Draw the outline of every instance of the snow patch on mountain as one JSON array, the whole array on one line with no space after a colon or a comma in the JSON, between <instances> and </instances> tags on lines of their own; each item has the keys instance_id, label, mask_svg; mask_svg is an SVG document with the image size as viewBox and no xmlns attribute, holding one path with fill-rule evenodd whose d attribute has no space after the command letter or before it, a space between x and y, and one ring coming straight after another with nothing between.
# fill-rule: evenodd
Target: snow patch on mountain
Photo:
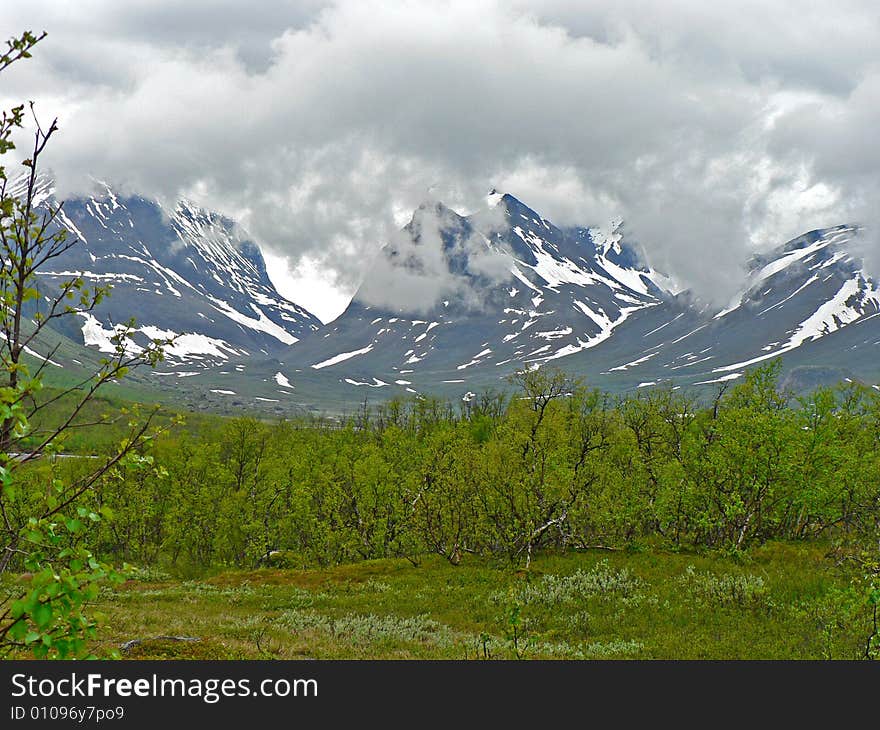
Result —
<instances>
[{"instance_id":1,"label":"snow patch on mountain","mask_svg":"<svg viewBox=\"0 0 880 730\"><path fill-rule=\"evenodd\" d=\"M130 330L125 325L116 325L108 329L91 313L79 314L84 320L81 330L85 345L96 347L100 352L113 354L117 352L120 344L128 355L133 355L143 351L144 347L136 343L133 338L138 332L150 340L164 342L163 349L168 360L180 362L210 358L225 360L231 357L239 357L247 353L233 347L227 342L196 333L180 333L150 325L138 327Z\"/></svg>"},{"instance_id":2,"label":"snow patch on mountain","mask_svg":"<svg viewBox=\"0 0 880 730\"><path fill-rule=\"evenodd\" d=\"M224 301L208 296L215 309L233 321L248 328L266 333L286 345L290 345L298 341L297 337L293 336L282 327L269 319L263 311L254 304L250 304L251 309L258 315L256 319L243 314Z\"/></svg>"},{"instance_id":3,"label":"snow patch on mountain","mask_svg":"<svg viewBox=\"0 0 880 730\"><path fill-rule=\"evenodd\" d=\"M623 239L622 229L623 223L623 219L618 217L611 220L609 225L591 228L588 231L596 247L598 255L606 256L611 252L622 254L622 248L621 243Z\"/></svg>"},{"instance_id":4,"label":"snow patch on mountain","mask_svg":"<svg viewBox=\"0 0 880 730\"><path fill-rule=\"evenodd\" d=\"M363 348L353 351L340 353L328 359L312 365L310 366L314 369L321 369L338 363L369 352L373 349L373 345L371 344Z\"/></svg>"}]
</instances>

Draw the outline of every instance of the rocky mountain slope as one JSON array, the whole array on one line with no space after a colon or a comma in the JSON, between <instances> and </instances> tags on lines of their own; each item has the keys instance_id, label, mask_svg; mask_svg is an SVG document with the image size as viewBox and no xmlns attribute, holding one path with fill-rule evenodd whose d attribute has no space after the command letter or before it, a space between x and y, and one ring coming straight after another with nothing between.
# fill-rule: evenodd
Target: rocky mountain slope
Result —
<instances>
[{"instance_id":1,"label":"rocky mountain slope","mask_svg":"<svg viewBox=\"0 0 880 730\"><path fill-rule=\"evenodd\" d=\"M113 352L110 339L121 324L134 316L138 325L130 347L137 347L152 339L174 339L161 370L182 377L212 366L278 352L319 328L321 322L307 311L283 298L269 281L261 251L232 220L183 200L168 209L143 197L118 195L111 187L102 184L93 196L66 200L57 222L80 242L40 271L40 287L52 288L73 276L80 275L90 284L112 285L112 295L91 314L67 319L60 332L73 341L103 352ZM41 204L55 203L52 181L41 179L38 193Z\"/></svg>"},{"instance_id":2,"label":"rocky mountain slope","mask_svg":"<svg viewBox=\"0 0 880 730\"><path fill-rule=\"evenodd\" d=\"M343 383L381 387L383 383L407 387L413 381L433 380L440 384L465 383L474 372L501 374L523 366L565 359L607 340L636 312L662 305L676 291L671 280L640 264L636 252L624 244L618 230L560 229L511 196L490 195L490 208L465 218L436 202L419 208L399 238L383 250L348 309L322 333L290 348L278 359L287 369L320 371L338 375Z\"/></svg>"},{"instance_id":3,"label":"rocky mountain slope","mask_svg":"<svg viewBox=\"0 0 880 730\"><path fill-rule=\"evenodd\" d=\"M354 399L356 391L464 393L501 385L501 378L517 368L551 364L587 377L589 382L616 392L670 383L674 386L709 386L740 378L749 366L782 356L792 384L805 386L852 377L877 382L880 296L877 283L864 271L855 245L860 231L851 225L809 232L750 262L750 274L739 296L721 311L698 301L644 263L644 256L625 242L619 229L560 229L511 196L492 196L490 209L462 218L438 203L421 207L403 232L404 237L385 248L348 310L324 331L290 348L271 364L287 382L334 382ZM433 275L449 278L448 288L425 293L426 301L408 299L406 306L394 301L431 257L419 249L439 240L443 267ZM486 275L488 256L492 257L492 276Z\"/></svg>"},{"instance_id":4,"label":"rocky mountain slope","mask_svg":"<svg viewBox=\"0 0 880 730\"><path fill-rule=\"evenodd\" d=\"M74 319L59 334L74 344L61 350L75 363L76 347L93 354L108 350L115 326L134 315L139 323L133 346L150 338L178 336L162 368L148 377L156 388L194 406L234 410L244 407L286 413L300 409L343 410L364 399L427 393L457 398L482 389L504 387L504 377L522 367L558 366L610 391L638 390L662 385L708 387L739 379L749 367L782 356L789 384L798 389L849 378L880 384L880 285L863 269L858 227L842 226L809 232L749 262L749 274L738 296L720 311L681 291L674 279L652 269L644 252L627 241L619 221L605 229L560 228L513 197L491 192L483 209L463 217L435 200L422 205L367 269L361 286L347 310L328 326L279 295L268 278L260 251L231 220L182 200L170 209L138 196L121 196L105 185L92 196L66 202L60 222L82 242L41 274L43 287L75 274L115 287L112 296L93 315ZM51 199L51 183L43 181L40 198Z\"/></svg>"}]
</instances>

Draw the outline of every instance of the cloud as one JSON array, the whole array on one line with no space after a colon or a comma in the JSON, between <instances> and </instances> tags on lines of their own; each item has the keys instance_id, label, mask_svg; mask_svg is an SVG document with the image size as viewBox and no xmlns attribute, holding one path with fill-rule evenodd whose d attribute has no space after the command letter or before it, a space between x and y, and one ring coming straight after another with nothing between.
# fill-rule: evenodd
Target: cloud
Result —
<instances>
[{"instance_id":1,"label":"cloud","mask_svg":"<svg viewBox=\"0 0 880 730\"><path fill-rule=\"evenodd\" d=\"M880 274L880 164L880 154L876 142L880 121L880 62L864 74L858 84L846 96L805 104L780 116L774 126L771 142L774 155L791 167L800 166L805 177L821 189L832 191L836 198L834 207L846 221L859 224L864 228L855 246L865 260L866 268L875 275Z\"/></svg>"},{"instance_id":2,"label":"cloud","mask_svg":"<svg viewBox=\"0 0 880 730\"><path fill-rule=\"evenodd\" d=\"M511 278L512 255L510 251L489 242L488 234L505 223L502 210L482 210L468 222L437 200L429 200L418 207L406 229L392 233L390 242L373 261L357 294L358 300L365 305L397 312L427 314L445 300L454 301L456 310L480 310L484 306L485 296L490 288ZM478 221L479 229L471 227Z\"/></svg>"},{"instance_id":3,"label":"cloud","mask_svg":"<svg viewBox=\"0 0 880 730\"><path fill-rule=\"evenodd\" d=\"M190 2L85 0L74 7L48 0L4 0L4 28L45 28L50 34L32 60L3 74L5 99L35 98L46 111L60 114L62 129L48 159L67 192L77 192L87 173L144 194L171 199L183 193L240 220L257 240L292 267L326 267L337 289L353 293L369 261L395 234L403 211L411 211L430 193L458 211L476 210L490 184L507 190L558 224L596 225L620 215L656 267L671 271L703 297L724 303L740 284L736 273L752 249L776 245L808 229L858 219L874 226L878 162L869 133L877 127L880 21L873 2L848 0L835 4L790 1L705 4L694 0L498 1L492 0L280 2L254 9L229 0ZM416 275L413 288L430 284Z\"/></svg>"}]
</instances>

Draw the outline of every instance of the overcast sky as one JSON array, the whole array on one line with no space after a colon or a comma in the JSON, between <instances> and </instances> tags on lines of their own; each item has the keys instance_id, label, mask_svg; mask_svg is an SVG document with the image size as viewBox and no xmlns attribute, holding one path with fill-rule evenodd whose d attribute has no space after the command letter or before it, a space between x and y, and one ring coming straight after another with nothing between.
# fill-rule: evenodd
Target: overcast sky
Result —
<instances>
[{"instance_id":1,"label":"overcast sky","mask_svg":"<svg viewBox=\"0 0 880 730\"><path fill-rule=\"evenodd\" d=\"M7 37L25 29L50 32L31 60L4 73L0 101L36 100L45 116L59 115L62 128L47 157L64 193L80 192L91 174L140 194L171 199L182 194L237 218L263 246L287 295L327 320L343 308L370 258L421 201L433 196L462 212L477 209L491 186L508 191L558 224L600 225L619 215L658 269L673 272L700 295L721 301L733 294L746 256L813 228L858 221L874 232L880 216L880 5L875 0L706 2L702 0L382 1L100 0L0 0L0 27ZM880 260L875 233L862 242L870 262ZM294 274L282 277L285 259Z\"/></svg>"}]
</instances>

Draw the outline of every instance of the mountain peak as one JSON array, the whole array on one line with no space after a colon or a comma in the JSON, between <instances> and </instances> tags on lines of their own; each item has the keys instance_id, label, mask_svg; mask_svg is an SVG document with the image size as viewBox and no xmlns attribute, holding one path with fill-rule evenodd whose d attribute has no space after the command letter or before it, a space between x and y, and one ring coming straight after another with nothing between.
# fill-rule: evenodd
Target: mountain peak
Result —
<instances>
[{"instance_id":1,"label":"mountain peak","mask_svg":"<svg viewBox=\"0 0 880 730\"><path fill-rule=\"evenodd\" d=\"M750 272L750 279L762 279L775 273L793 266L823 264L827 267L839 262L844 263L848 262L852 266L861 265L861 259L856 250L852 249L852 240L857 237L860 230L857 226L839 225L832 228L812 230L797 237L765 253L752 256L747 265Z\"/></svg>"},{"instance_id":2,"label":"mountain peak","mask_svg":"<svg viewBox=\"0 0 880 730\"><path fill-rule=\"evenodd\" d=\"M319 320L280 295L268 277L261 250L231 219L182 199L165 207L158 201L115 193L110 185L94 179L95 190L89 196L69 198L53 224L68 231L80 241L39 272L40 284L54 288L78 271L85 280L112 284L113 296L92 311L59 324L59 333L84 346L94 346L103 352L113 352L114 322L122 312L137 319L136 337L177 337L176 343L168 347L163 367L172 372L178 365L193 374L211 366L254 353L271 353L291 344L320 326Z\"/></svg>"},{"instance_id":3,"label":"mountain peak","mask_svg":"<svg viewBox=\"0 0 880 730\"><path fill-rule=\"evenodd\" d=\"M491 209L497 207L501 204L509 211L517 211L526 212L537 217L538 214L510 193L503 192L492 186L485 199L487 207Z\"/></svg>"},{"instance_id":4,"label":"mountain peak","mask_svg":"<svg viewBox=\"0 0 880 730\"><path fill-rule=\"evenodd\" d=\"M426 224L430 227L436 226L442 229L449 227L459 227L463 224L465 219L438 199L426 199L415 209L409 223L403 229L418 235L418 233Z\"/></svg>"},{"instance_id":5,"label":"mountain peak","mask_svg":"<svg viewBox=\"0 0 880 730\"><path fill-rule=\"evenodd\" d=\"M487 194L486 199L486 203L487 207L492 208L496 207L503 199L506 194L499 192L496 188L492 187Z\"/></svg>"},{"instance_id":6,"label":"mountain peak","mask_svg":"<svg viewBox=\"0 0 880 730\"><path fill-rule=\"evenodd\" d=\"M413 218L414 218L420 213L430 213L438 216L443 215L452 214L457 216L458 214L439 199L433 198L427 198L420 203L414 211Z\"/></svg>"}]
</instances>

